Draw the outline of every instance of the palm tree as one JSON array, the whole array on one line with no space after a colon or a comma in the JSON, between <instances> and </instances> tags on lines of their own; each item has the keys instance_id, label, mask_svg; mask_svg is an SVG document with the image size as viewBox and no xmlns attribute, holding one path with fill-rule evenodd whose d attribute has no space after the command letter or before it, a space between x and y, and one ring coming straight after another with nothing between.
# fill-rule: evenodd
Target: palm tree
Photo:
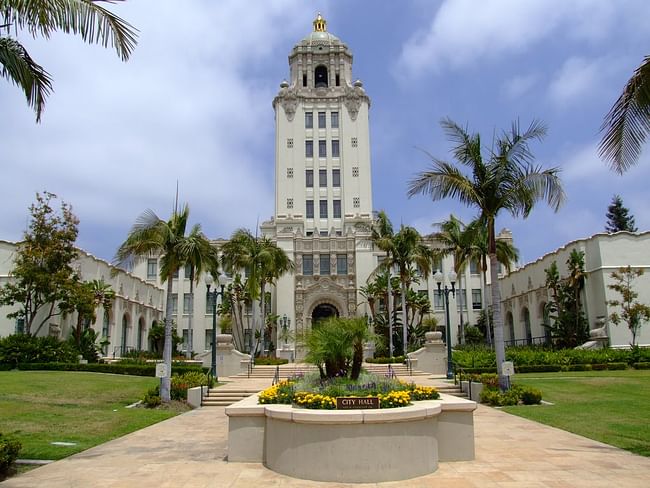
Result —
<instances>
[{"instance_id":1,"label":"palm tree","mask_svg":"<svg viewBox=\"0 0 650 488\"><path fill-rule=\"evenodd\" d=\"M172 288L174 274L186 263L192 263L198 277L206 269L215 269L216 252L207 238L202 232L200 224L195 224L188 235L185 235L189 217L189 207L186 203L182 210L175 209L168 221L163 221L150 209L145 210L136 220L127 237L116 252L114 263L119 266L130 268L138 261L151 257L160 257L160 280L167 283L166 311L165 316L165 337L163 351L163 360L166 366L166 375L161 382L161 398L163 402L170 402L170 388L172 345Z\"/></svg>"},{"instance_id":2,"label":"palm tree","mask_svg":"<svg viewBox=\"0 0 650 488\"><path fill-rule=\"evenodd\" d=\"M49 38L56 30L80 35L84 41L114 47L122 60L127 61L136 44L137 31L131 25L98 4L100 0L30 0L3 0L0 4L0 28L13 29L17 33L25 29L33 38L42 37ZM52 79L45 69L33 60L23 45L13 37L0 35L0 74L23 90L29 106L35 110L37 122L40 122L45 100L52 90Z\"/></svg>"},{"instance_id":3,"label":"palm tree","mask_svg":"<svg viewBox=\"0 0 650 488\"><path fill-rule=\"evenodd\" d=\"M599 155L610 164L611 168L621 174L627 170L636 163L641 151L641 147L650 131L650 56L646 56L641 64L635 71L624 88L623 92L605 117L601 130L604 134L599 146Z\"/></svg>"},{"instance_id":4,"label":"palm tree","mask_svg":"<svg viewBox=\"0 0 650 488\"><path fill-rule=\"evenodd\" d=\"M471 238L474 250L472 259L476 260L480 262L483 293L483 308L486 320L486 334L488 343L492 345L492 335L490 330L489 305L487 298L487 276L489 247L488 230L486 224L479 217L470 222L467 226L467 230L473 237ZM498 262L503 265L508 273L511 271L512 264L518 261L519 257L518 249L509 241L496 238L496 254ZM495 284L498 277L494 277L491 281Z\"/></svg>"},{"instance_id":5,"label":"palm tree","mask_svg":"<svg viewBox=\"0 0 650 488\"><path fill-rule=\"evenodd\" d=\"M392 357L393 353L393 331L392 298L390 276L392 267L389 263L390 259L390 254L393 247L393 241L394 233L392 224L384 210L378 212L377 217L373 223L370 230L371 234L371 240L377 248L386 253L386 258L378 268L385 270L387 274L386 301L388 324L389 346L389 356Z\"/></svg>"},{"instance_id":6,"label":"palm tree","mask_svg":"<svg viewBox=\"0 0 650 488\"><path fill-rule=\"evenodd\" d=\"M463 311L463 306L467 303L466 292L462 285L462 279L467 263L476 255L476 250L473 239L473 233L468 231L467 226L453 215L450 215L449 219L439 223L435 224L441 230L432 236L442 244L442 248L435 253L441 257L452 255L454 260L454 270L458 277L458 288L457 292L461 298L460 315L460 326L458 342L461 343L464 335Z\"/></svg>"},{"instance_id":7,"label":"palm tree","mask_svg":"<svg viewBox=\"0 0 650 488\"><path fill-rule=\"evenodd\" d=\"M402 313L402 321L403 333L402 338L403 350L403 354L407 354L408 336L407 332L408 326L406 300L407 290L410 286L413 280L413 263L426 279L430 273L433 256L432 250L425 245L420 234L415 228L408 226L402 226L393 239L393 248L390 255L389 262L397 267L400 280L400 293Z\"/></svg>"},{"instance_id":8,"label":"palm tree","mask_svg":"<svg viewBox=\"0 0 650 488\"><path fill-rule=\"evenodd\" d=\"M546 133L546 127L535 120L522 134L518 122L513 123L510 131L502 133L495 142L496 149L489 151L487 158L483 158L480 135L469 133L450 119L445 119L440 123L454 146L452 153L459 166L466 167L472 172L470 176L465 175L458 166L430 155L432 162L431 169L418 174L410 181L407 193L409 197L419 194L428 195L435 201L450 197L456 198L463 204L477 208L488 229L488 253L490 260L490 269L494 282L492 289L493 314L495 334L495 348L500 386L506 389L507 381L502 372L502 364L505 359L500 289L495 278L498 274L498 261L496 253L495 219L503 209L515 217L522 216L526 218L538 201L545 200L556 212L565 199L558 168L544 169L533 164L534 158L528 143L533 140L542 140Z\"/></svg>"},{"instance_id":9,"label":"palm tree","mask_svg":"<svg viewBox=\"0 0 650 488\"><path fill-rule=\"evenodd\" d=\"M234 233L229 241L222 248L222 261L226 270L231 271L245 270L247 278L245 288L252 300L260 299L261 322L260 332L264 326L266 313L266 303L265 296L266 286L274 283L279 277L293 269L294 265L285 252L280 248L270 238L253 236L248 229L239 229ZM254 319L252 337L254 337L257 327Z\"/></svg>"}]
</instances>

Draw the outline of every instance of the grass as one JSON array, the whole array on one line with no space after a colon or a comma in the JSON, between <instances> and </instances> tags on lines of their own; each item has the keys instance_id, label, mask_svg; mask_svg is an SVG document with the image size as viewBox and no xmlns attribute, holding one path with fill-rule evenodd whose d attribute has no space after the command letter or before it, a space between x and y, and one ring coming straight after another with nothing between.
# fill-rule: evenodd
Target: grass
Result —
<instances>
[{"instance_id":1,"label":"grass","mask_svg":"<svg viewBox=\"0 0 650 488\"><path fill-rule=\"evenodd\" d=\"M643 456L650 456L650 370L626 370L621 371L562 372L541 374L537 373L515 375L515 383L536 387L542 391L544 400L554 405L502 407L504 411L549 425L621 448Z\"/></svg>"},{"instance_id":2,"label":"grass","mask_svg":"<svg viewBox=\"0 0 650 488\"><path fill-rule=\"evenodd\" d=\"M156 385L159 380L153 378L82 372L29 371L0 372L0 432L16 437L23 445L19 458L25 459L46 459L57 460L179 414L178 408L161 409L125 408L143 397L146 390ZM75 446L59 446L50 444L57 441L75 443Z\"/></svg>"}]
</instances>

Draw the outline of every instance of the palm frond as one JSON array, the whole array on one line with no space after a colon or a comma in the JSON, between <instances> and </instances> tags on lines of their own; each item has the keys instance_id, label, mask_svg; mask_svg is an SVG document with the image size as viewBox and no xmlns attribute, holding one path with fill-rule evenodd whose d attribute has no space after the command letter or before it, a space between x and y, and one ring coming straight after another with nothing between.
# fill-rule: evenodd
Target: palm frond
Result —
<instances>
[{"instance_id":1,"label":"palm frond","mask_svg":"<svg viewBox=\"0 0 650 488\"><path fill-rule=\"evenodd\" d=\"M41 116L47 96L52 92L52 80L47 72L31 58L23 46L14 39L7 37L0 37L0 74L5 78L11 81L22 89L27 99L28 105L34 109L36 113L36 120L40 123Z\"/></svg>"},{"instance_id":2,"label":"palm frond","mask_svg":"<svg viewBox=\"0 0 650 488\"><path fill-rule=\"evenodd\" d=\"M650 132L650 56L646 56L643 61L626 84L622 93L605 117L601 130L604 134L598 148L600 157L606 161L612 169L621 174L626 171L637 162L642 146Z\"/></svg>"},{"instance_id":3,"label":"palm frond","mask_svg":"<svg viewBox=\"0 0 650 488\"><path fill-rule=\"evenodd\" d=\"M3 12L6 21L14 25L18 29L26 28L35 37L39 35L48 38L52 33L59 30L68 33L78 34L85 42L99 44L105 47L110 46L114 48L121 59L125 61L129 58L137 42L137 30L130 24L100 5L100 1L107 3L114 3L121 0L39 0L21 1L15 0L8 3Z\"/></svg>"},{"instance_id":4,"label":"palm frond","mask_svg":"<svg viewBox=\"0 0 650 488\"><path fill-rule=\"evenodd\" d=\"M475 205L479 198L471 181L457 168L453 164L434 158L430 170L419 173L408 184L407 195L410 198L418 194L423 194L428 195L435 201L449 197L457 199L466 205Z\"/></svg>"}]
</instances>

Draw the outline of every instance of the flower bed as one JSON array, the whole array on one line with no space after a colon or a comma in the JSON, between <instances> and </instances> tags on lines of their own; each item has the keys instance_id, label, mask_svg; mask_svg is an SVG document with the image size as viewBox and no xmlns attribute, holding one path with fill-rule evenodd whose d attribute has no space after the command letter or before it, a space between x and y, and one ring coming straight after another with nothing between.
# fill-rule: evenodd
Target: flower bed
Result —
<instances>
[{"instance_id":1,"label":"flower bed","mask_svg":"<svg viewBox=\"0 0 650 488\"><path fill-rule=\"evenodd\" d=\"M439 399L440 395L434 387L421 386L401 381L382 378L372 375L364 375L361 382L354 383L343 380L322 382L313 376L302 379L295 379L285 380L259 393L259 404L292 404L299 407L314 409L336 409L336 397L379 397L380 408L391 408L407 406L413 401Z\"/></svg>"}]
</instances>

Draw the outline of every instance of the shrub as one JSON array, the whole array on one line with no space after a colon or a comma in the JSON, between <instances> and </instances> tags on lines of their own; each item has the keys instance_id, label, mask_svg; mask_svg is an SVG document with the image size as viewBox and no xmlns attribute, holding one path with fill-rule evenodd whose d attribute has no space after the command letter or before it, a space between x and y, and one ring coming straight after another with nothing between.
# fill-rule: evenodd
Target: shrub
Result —
<instances>
[{"instance_id":1,"label":"shrub","mask_svg":"<svg viewBox=\"0 0 650 488\"><path fill-rule=\"evenodd\" d=\"M649 369L650 369L650 362L637 362L632 364L633 368L634 368L638 370L644 369L642 370Z\"/></svg>"},{"instance_id":2,"label":"shrub","mask_svg":"<svg viewBox=\"0 0 650 488\"><path fill-rule=\"evenodd\" d=\"M406 357L402 355L403 356L385 357L367 358L365 361L372 364L395 364L395 363L399 364L404 363Z\"/></svg>"},{"instance_id":3,"label":"shrub","mask_svg":"<svg viewBox=\"0 0 650 488\"><path fill-rule=\"evenodd\" d=\"M22 370L45 370L68 371L81 371L130 375L139 376L155 376L155 363L130 363L124 364L121 362L107 364L99 363L89 364L67 363L22 363L17 365L17 369ZM200 368L196 366L180 365L173 365L172 372L180 374L192 371L199 371L207 372L210 368Z\"/></svg>"},{"instance_id":4,"label":"shrub","mask_svg":"<svg viewBox=\"0 0 650 488\"><path fill-rule=\"evenodd\" d=\"M478 327L474 326L467 326L464 333L466 342L468 344L479 344L484 343L485 338L483 333Z\"/></svg>"},{"instance_id":5,"label":"shrub","mask_svg":"<svg viewBox=\"0 0 650 488\"><path fill-rule=\"evenodd\" d=\"M530 365L516 366L514 370L518 373L523 373L546 372L558 372L562 370L562 366L558 364L545 364L539 365Z\"/></svg>"},{"instance_id":6,"label":"shrub","mask_svg":"<svg viewBox=\"0 0 650 488\"><path fill-rule=\"evenodd\" d=\"M14 367L20 363L74 362L77 360L78 353L74 347L67 343L60 341L54 337L35 337L30 335L18 334L14 334L0 339L0 363L12 365Z\"/></svg>"},{"instance_id":7,"label":"shrub","mask_svg":"<svg viewBox=\"0 0 650 488\"><path fill-rule=\"evenodd\" d=\"M623 370L627 369L628 365L627 363L621 362L611 362L613 363L609 363L606 365L608 370Z\"/></svg>"},{"instance_id":8,"label":"shrub","mask_svg":"<svg viewBox=\"0 0 650 488\"><path fill-rule=\"evenodd\" d=\"M2 480L9 472L18 456L22 446L19 441L3 436L0 432L0 480Z\"/></svg>"},{"instance_id":9,"label":"shrub","mask_svg":"<svg viewBox=\"0 0 650 488\"><path fill-rule=\"evenodd\" d=\"M159 387L157 386L147 391L143 399L143 403L146 408L155 408L161 405L161 400L159 392Z\"/></svg>"},{"instance_id":10,"label":"shrub","mask_svg":"<svg viewBox=\"0 0 650 488\"><path fill-rule=\"evenodd\" d=\"M255 365L280 365L287 364L288 360L283 358L265 357L259 357L255 358Z\"/></svg>"},{"instance_id":11,"label":"shrub","mask_svg":"<svg viewBox=\"0 0 650 488\"><path fill-rule=\"evenodd\" d=\"M507 406L516 405L521 402L527 405L538 404L542 401L542 392L534 388L525 386L513 385L511 389L503 392L496 388L484 388L481 393L480 402L493 406Z\"/></svg>"},{"instance_id":12,"label":"shrub","mask_svg":"<svg viewBox=\"0 0 650 488\"><path fill-rule=\"evenodd\" d=\"M520 397L523 404L527 405L540 404L542 399L542 394L539 390L532 387L523 387L520 391Z\"/></svg>"}]
</instances>

